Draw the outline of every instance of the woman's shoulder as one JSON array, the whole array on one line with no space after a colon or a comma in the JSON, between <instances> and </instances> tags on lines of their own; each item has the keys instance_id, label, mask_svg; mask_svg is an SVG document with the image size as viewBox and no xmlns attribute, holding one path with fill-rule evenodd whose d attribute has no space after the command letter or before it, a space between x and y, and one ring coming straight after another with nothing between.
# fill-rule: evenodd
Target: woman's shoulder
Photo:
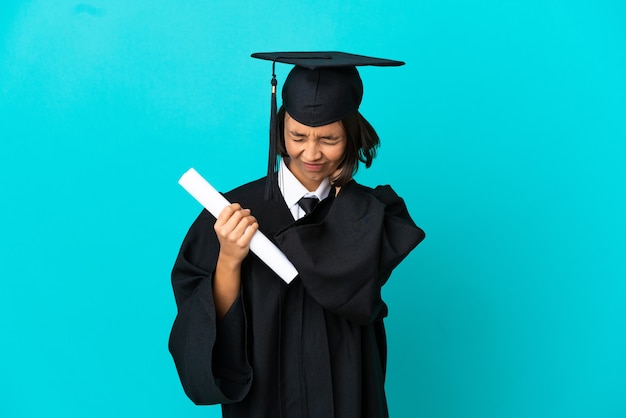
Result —
<instances>
[{"instance_id":1,"label":"woman's shoulder","mask_svg":"<svg viewBox=\"0 0 626 418\"><path fill-rule=\"evenodd\" d=\"M266 231L271 231L275 222L286 214L288 215L288 219L292 219L284 201L281 199L265 200L266 178L259 179L242 185L226 193L224 198L233 203L238 203L243 207L251 210L253 214L264 227Z\"/></svg>"},{"instance_id":2,"label":"woman's shoulder","mask_svg":"<svg viewBox=\"0 0 626 418\"><path fill-rule=\"evenodd\" d=\"M413 231L415 245L425 238L424 231L415 224L410 215L404 199L396 193L394 189L389 185L381 185L373 187L364 186L353 181L348 184L347 194L351 194L365 196L369 196L369 198L354 199L355 203L358 200L360 204L369 200L371 205L367 208L378 207L383 207L384 217L388 219L392 218L403 224Z\"/></svg>"},{"instance_id":3,"label":"woman's shoulder","mask_svg":"<svg viewBox=\"0 0 626 418\"><path fill-rule=\"evenodd\" d=\"M345 185L342 189L349 193L361 194L365 194L369 195L386 204L394 202L402 199L394 190L390 185L378 185L374 187L367 186L359 183L353 180Z\"/></svg>"},{"instance_id":4,"label":"woman's shoulder","mask_svg":"<svg viewBox=\"0 0 626 418\"><path fill-rule=\"evenodd\" d=\"M244 184L233 189L223 195L230 201L241 201L242 199L249 200L254 200L263 199L264 195L265 187L265 177Z\"/></svg>"}]
</instances>

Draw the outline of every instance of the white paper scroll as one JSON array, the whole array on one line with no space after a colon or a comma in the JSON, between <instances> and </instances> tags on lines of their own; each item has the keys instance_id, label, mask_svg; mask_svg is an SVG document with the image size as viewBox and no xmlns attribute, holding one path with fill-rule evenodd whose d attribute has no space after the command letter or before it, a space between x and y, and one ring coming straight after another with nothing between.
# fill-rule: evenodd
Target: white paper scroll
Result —
<instances>
[{"instance_id":1,"label":"white paper scroll","mask_svg":"<svg viewBox=\"0 0 626 418\"><path fill-rule=\"evenodd\" d=\"M216 189L214 189L195 169L191 168L179 179L178 183L200 203L214 216L217 218L223 208L230 204ZM257 230L252 239L250 245L250 249L266 264L288 284L298 275L297 271L281 250L274 245L267 237Z\"/></svg>"}]
</instances>

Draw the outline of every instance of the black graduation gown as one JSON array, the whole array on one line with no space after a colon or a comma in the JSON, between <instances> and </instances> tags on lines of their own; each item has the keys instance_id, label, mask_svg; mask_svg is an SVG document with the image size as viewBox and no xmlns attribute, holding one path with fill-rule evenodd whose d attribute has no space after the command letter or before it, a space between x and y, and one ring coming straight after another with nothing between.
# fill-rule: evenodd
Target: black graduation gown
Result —
<instances>
[{"instance_id":1,"label":"black graduation gown","mask_svg":"<svg viewBox=\"0 0 626 418\"><path fill-rule=\"evenodd\" d=\"M178 311L171 333L169 347L186 394L197 404L222 404L223 417L286 418L379 418L388 416L384 387L386 360L386 338L382 319L388 312L379 292L393 269L425 236L411 219L401 198L387 185L372 189L350 181L338 194L322 201L311 214L295 222L284 201L268 202L263 199L265 180L261 179L242 186L226 194L227 199L250 209L258 221L261 231L285 253L298 270L299 276L288 286L251 252L243 262L241 293L222 320L217 322L212 292L212 279L219 251L219 244L213 229L215 218L205 211L200 214L186 236L172 272L172 280Z\"/></svg>"}]
</instances>

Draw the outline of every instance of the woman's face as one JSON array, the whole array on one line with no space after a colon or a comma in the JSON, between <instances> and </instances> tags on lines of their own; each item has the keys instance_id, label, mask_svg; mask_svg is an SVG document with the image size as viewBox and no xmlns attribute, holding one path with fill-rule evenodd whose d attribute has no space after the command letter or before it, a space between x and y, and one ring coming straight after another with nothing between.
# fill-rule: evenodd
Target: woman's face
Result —
<instances>
[{"instance_id":1,"label":"woman's face","mask_svg":"<svg viewBox=\"0 0 626 418\"><path fill-rule=\"evenodd\" d=\"M344 128L340 121L317 127L312 127L299 123L285 112L284 134L286 150L290 158L289 169L302 184L310 191L315 191L324 178L337 176L336 170L342 161L346 150L347 140Z\"/></svg>"}]
</instances>

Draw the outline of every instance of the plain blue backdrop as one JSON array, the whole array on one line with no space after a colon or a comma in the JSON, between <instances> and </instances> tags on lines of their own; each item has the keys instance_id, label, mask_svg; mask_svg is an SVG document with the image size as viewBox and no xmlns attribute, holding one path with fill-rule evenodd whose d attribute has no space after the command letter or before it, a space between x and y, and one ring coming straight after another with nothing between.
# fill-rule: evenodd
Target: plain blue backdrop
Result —
<instances>
[{"instance_id":1,"label":"plain blue backdrop","mask_svg":"<svg viewBox=\"0 0 626 418\"><path fill-rule=\"evenodd\" d=\"M372 169L359 171L356 179L369 185L390 183L405 199L415 220L428 233L425 242L398 268L383 291L391 312L387 320L389 349L387 390L392 417L465 418L626 417L626 4L621 0L498 0L384 1L326 0L303 2L118 0L81 2L64 0L1 1L0 10L0 417L218 417L219 407L195 407L184 395L167 349L168 332L176 312L168 275L185 232L201 208L176 182L181 174L193 166L222 191L264 175L268 132L270 64L248 58L251 52L281 50L337 50L404 60L404 68L363 68L365 95L361 111L378 130L383 143ZM279 65L278 77L282 81L290 68Z\"/></svg>"}]
</instances>

